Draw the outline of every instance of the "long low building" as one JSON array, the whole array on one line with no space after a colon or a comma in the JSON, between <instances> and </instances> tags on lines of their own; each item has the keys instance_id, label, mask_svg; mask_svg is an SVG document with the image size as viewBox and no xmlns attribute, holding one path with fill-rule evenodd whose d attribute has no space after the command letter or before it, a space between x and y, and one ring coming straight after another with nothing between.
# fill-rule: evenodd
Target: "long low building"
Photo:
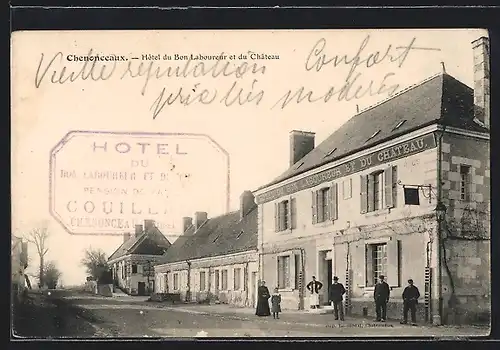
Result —
<instances>
[{"instance_id":1,"label":"long low building","mask_svg":"<svg viewBox=\"0 0 500 350\"><path fill-rule=\"evenodd\" d=\"M256 295L258 280L257 225L257 211L253 194L247 190L240 197L240 210L212 218L208 218L207 212L196 212L194 218L187 217L183 219L183 233L173 244L154 268L156 293L179 293L183 301L192 302L217 302L241 306L254 306L256 302Z\"/></svg>"}]
</instances>

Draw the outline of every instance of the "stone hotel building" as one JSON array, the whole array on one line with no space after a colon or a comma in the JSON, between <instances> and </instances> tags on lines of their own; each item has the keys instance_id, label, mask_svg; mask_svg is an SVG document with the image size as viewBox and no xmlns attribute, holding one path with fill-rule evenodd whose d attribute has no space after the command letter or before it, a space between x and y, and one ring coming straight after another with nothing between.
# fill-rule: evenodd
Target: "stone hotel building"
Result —
<instances>
[{"instance_id":1,"label":"stone hotel building","mask_svg":"<svg viewBox=\"0 0 500 350\"><path fill-rule=\"evenodd\" d=\"M269 288L280 287L283 309L309 309L306 286L314 274L324 285L320 298L322 306L327 304L328 286L335 274L347 288L345 303L347 314L374 315L373 290L379 275L383 274L391 288L388 318L401 318L402 293L408 279L412 278L422 294L418 308L419 318L435 324L465 322L489 317L490 303L490 246L489 209L490 205L489 126L489 41L483 37L473 42L474 66L474 85L473 89L444 72L407 89L388 99L357 114L316 147L313 133L293 130L290 135L290 167L279 177L254 192L258 208L258 228L259 278L265 280Z\"/></svg>"}]
</instances>

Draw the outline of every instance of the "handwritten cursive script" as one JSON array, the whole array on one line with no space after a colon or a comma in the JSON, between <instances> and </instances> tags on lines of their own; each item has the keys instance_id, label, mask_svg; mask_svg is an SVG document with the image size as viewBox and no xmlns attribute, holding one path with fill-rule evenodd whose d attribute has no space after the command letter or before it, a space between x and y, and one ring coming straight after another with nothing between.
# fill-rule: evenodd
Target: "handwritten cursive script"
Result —
<instances>
[{"instance_id":1,"label":"handwritten cursive script","mask_svg":"<svg viewBox=\"0 0 500 350\"><path fill-rule=\"evenodd\" d=\"M350 58L347 54L341 55L337 55L330 57L325 53L327 42L326 38L322 38L317 41L308 55L305 64L305 68L308 72L314 69L318 72L325 66L330 65L337 67L343 63L351 67L345 81L349 80L358 67L363 65L369 68L387 61L391 63L397 62L400 69L407 59L411 50L426 50L441 51L437 48L415 47L416 38L414 36L408 45L395 47L391 44L381 51L373 51L366 54L365 50L369 43L371 36L367 35L360 45L355 55Z\"/></svg>"},{"instance_id":2,"label":"handwritten cursive script","mask_svg":"<svg viewBox=\"0 0 500 350\"><path fill-rule=\"evenodd\" d=\"M213 78L226 77L233 76L239 80L249 74L265 74L266 66L255 63L249 63L245 61L240 61L236 62L220 60L208 63L201 61L193 64L193 60L187 59L183 65L169 66L162 66L155 61L147 62L141 62L137 65L134 61L130 61L120 79L128 77L133 78L144 78L144 83L140 94L144 95L151 79L161 79L165 77L172 78L185 78L189 77L198 78L207 76ZM221 56L225 56L222 52Z\"/></svg>"},{"instance_id":3,"label":"handwritten cursive script","mask_svg":"<svg viewBox=\"0 0 500 350\"><path fill-rule=\"evenodd\" d=\"M189 106L193 104L200 104L209 105L216 101L222 104L226 107L237 105L241 106L247 104L259 105L264 96L264 91L257 89L256 85L259 81L255 78L247 91L239 81L234 81L226 92L222 94L222 97L218 101L219 93L218 89L211 89L204 87L200 88L200 83L195 84L192 89L188 89L181 87L173 92L168 92L166 88L163 88L158 96L154 101L150 108L153 114L153 120L162 112L165 107L177 103L185 106Z\"/></svg>"},{"instance_id":4,"label":"handwritten cursive script","mask_svg":"<svg viewBox=\"0 0 500 350\"><path fill-rule=\"evenodd\" d=\"M78 70L70 70L64 65L61 67L54 68L57 63L61 63L64 57L63 52L57 52L45 65L45 56L42 52L35 77L35 87L39 88L49 73L50 78L48 78L51 84L59 84L72 83L78 80L104 81L111 78L117 66L116 60L111 63L103 63L100 61L85 61ZM93 57L93 50L90 49L88 56Z\"/></svg>"},{"instance_id":5,"label":"handwritten cursive script","mask_svg":"<svg viewBox=\"0 0 500 350\"><path fill-rule=\"evenodd\" d=\"M329 102L332 98L336 96L338 102L345 101L350 101L354 99L360 99L366 96L373 96L387 93L390 97L398 90L399 86L398 84L393 84L389 86L386 86L386 80L395 75L395 73L387 73L378 87L374 87L375 83L374 80L370 80L366 87L356 81L361 75L361 73L357 73L355 77L344 82L344 84L339 88L332 86L324 93L317 93L310 90L306 92L306 88L303 86L293 92L291 89L283 95L271 108L272 109L279 105L282 110L293 101L299 104L305 101L312 103L321 101L325 103Z\"/></svg>"}]
</instances>

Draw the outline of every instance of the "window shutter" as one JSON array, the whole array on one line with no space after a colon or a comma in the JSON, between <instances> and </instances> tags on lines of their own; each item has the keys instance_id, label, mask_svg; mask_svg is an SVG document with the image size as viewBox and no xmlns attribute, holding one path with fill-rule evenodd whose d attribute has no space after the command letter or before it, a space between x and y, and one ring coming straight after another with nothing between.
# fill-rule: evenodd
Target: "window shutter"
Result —
<instances>
[{"instance_id":1,"label":"window shutter","mask_svg":"<svg viewBox=\"0 0 500 350\"><path fill-rule=\"evenodd\" d=\"M319 189L321 190L316 191L316 196L317 200L316 203L316 207L317 223L321 223L326 219L324 218L325 212L324 192L326 190L322 189Z\"/></svg>"},{"instance_id":2,"label":"window shutter","mask_svg":"<svg viewBox=\"0 0 500 350\"><path fill-rule=\"evenodd\" d=\"M283 288L282 283L282 276L281 259L279 256L276 258L277 264L277 282L278 288Z\"/></svg>"},{"instance_id":3,"label":"window shutter","mask_svg":"<svg viewBox=\"0 0 500 350\"><path fill-rule=\"evenodd\" d=\"M367 175L361 175L360 178L361 183L360 192L361 212L361 213L365 213L368 211L367 194L367 188L368 190L367 181Z\"/></svg>"},{"instance_id":4,"label":"window shutter","mask_svg":"<svg viewBox=\"0 0 500 350\"><path fill-rule=\"evenodd\" d=\"M369 245L365 245L365 252L364 256L365 264L365 285L368 286L374 286L373 269L373 268L372 247Z\"/></svg>"},{"instance_id":5,"label":"window shutter","mask_svg":"<svg viewBox=\"0 0 500 350\"><path fill-rule=\"evenodd\" d=\"M330 189L330 219L333 221L338 219L338 188L337 183L333 183Z\"/></svg>"},{"instance_id":6,"label":"window shutter","mask_svg":"<svg viewBox=\"0 0 500 350\"><path fill-rule=\"evenodd\" d=\"M393 173L392 171L392 167L389 167L384 170L384 190L385 204L386 208L392 208L393 206L393 181L392 177Z\"/></svg>"},{"instance_id":7,"label":"window shutter","mask_svg":"<svg viewBox=\"0 0 500 350\"><path fill-rule=\"evenodd\" d=\"M279 223L280 223L279 216L279 203L275 203L275 232L278 232L280 230L280 226Z\"/></svg>"},{"instance_id":8,"label":"window shutter","mask_svg":"<svg viewBox=\"0 0 500 350\"><path fill-rule=\"evenodd\" d=\"M296 267L296 263L295 259L297 258L295 254L291 254L290 259L290 287L293 289L295 289L296 281L295 279L297 274Z\"/></svg>"},{"instance_id":9,"label":"window shutter","mask_svg":"<svg viewBox=\"0 0 500 350\"><path fill-rule=\"evenodd\" d=\"M400 240L393 239L387 242L387 283L392 287L398 287L401 285L400 282Z\"/></svg>"},{"instance_id":10,"label":"window shutter","mask_svg":"<svg viewBox=\"0 0 500 350\"><path fill-rule=\"evenodd\" d=\"M291 220L291 226L290 224L291 229L295 229L297 226L297 215L296 198L291 198L289 208L290 206L290 214L289 216Z\"/></svg>"},{"instance_id":11,"label":"window shutter","mask_svg":"<svg viewBox=\"0 0 500 350\"><path fill-rule=\"evenodd\" d=\"M398 187L397 170L397 166L393 166L392 169L392 193L393 207L396 207L397 205L397 191Z\"/></svg>"},{"instance_id":12,"label":"window shutter","mask_svg":"<svg viewBox=\"0 0 500 350\"><path fill-rule=\"evenodd\" d=\"M367 199L368 202L367 211L370 212L374 211L374 176L372 175L367 175L367 181L368 185L367 192L368 190Z\"/></svg>"},{"instance_id":13,"label":"window shutter","mask_svg":"<svg viewBox=\"0 0 500 350\"><path fill-rule=\"evenodd\" d=\"M281 231L285 229L285 208L284 202L283 201L279 203L279 230Z\"/></svg>"},{"instance_id":14,"label":"window shutter","mask_svg":"<svg viewBox=\"0 0 500 350\"><path fill-rule=\"evenodd\" d=\"M318 223L318 219L317 212L318 214L317 201L317 193L316 191L312 191L312 223L314 224Z\"/></svg>"}]
</instances>

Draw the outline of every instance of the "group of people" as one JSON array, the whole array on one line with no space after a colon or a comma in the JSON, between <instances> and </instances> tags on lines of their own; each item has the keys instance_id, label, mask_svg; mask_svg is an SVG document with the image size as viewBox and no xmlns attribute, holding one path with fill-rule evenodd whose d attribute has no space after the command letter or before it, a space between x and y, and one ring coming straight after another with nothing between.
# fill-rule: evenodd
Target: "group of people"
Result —
<instances>
[{"instance_id":1,"label":"group of people","mask_svg":"<svg viewBox=\"0 0 500 350\"><path fill-rule=\"evenodd\" d=\"M281 296L277 287L271 295L263 280L258 290L258 296L256 314L258 316L269 316L273 313L273 318L278 319L281 311ZM376 321L381 322L386 322L387 306L390 295L390 288L385 280L385 276L380 275L378 283L375 286L373 295L375 304L376 314ZM412 324L416 325L416 308L420 294L419 290L414 284L412 279L408 279L408 285L404 290L402 294L403 302L403 317L402 324L408 324L408 312L410 311ZM346 292L346 290L342 283L337 282L339 277L335 276L329 290L329 300L334 308L334 312L335 320L344 320L344 314L343 297ZM319 308L320 304L319 299L319 293L323 286L321 282L317 281L314 275L306 287L310 293L310 304L311 308ZM271 310L269 306L269 299L271 299Z\"/></svg>"}]
</instances>

